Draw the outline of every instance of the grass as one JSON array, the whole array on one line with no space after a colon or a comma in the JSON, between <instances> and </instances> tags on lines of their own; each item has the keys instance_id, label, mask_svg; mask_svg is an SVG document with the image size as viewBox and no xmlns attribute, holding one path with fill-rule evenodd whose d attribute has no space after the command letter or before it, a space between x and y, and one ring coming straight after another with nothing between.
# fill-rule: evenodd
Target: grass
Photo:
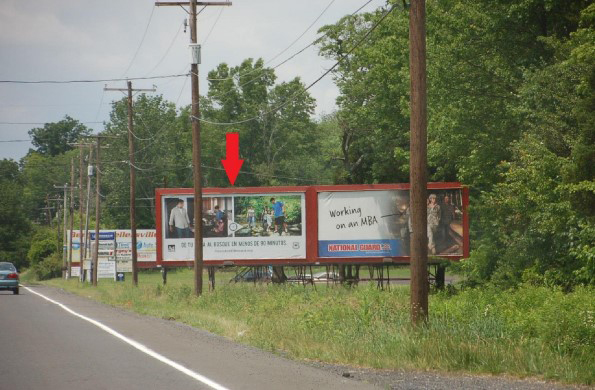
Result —
<instances>
[{"instance_id":1,"label":"grass","mask_svg":"<svg viewBox=\"0 0 595 390\"><path fill-rule=\"evenodd\" d=\"M333 286L274 285L245 283L232 284L226 283L234 274L217 272L217 290L197 298L192 295L192 270L169 272L167 286L162 286L160 273L141 273L139 289L132 288L129 278L123 283L102 280L96 289L75 280L66 281L55 279L44 283L113 305L130 309L140 313L182 322L211 331L237 341L284 354L296 359L314 360L384 369L431 370L512 375L522 377L532 376L571 383L594 384L595 377L595 289L584 287L567 294L557 290L543 287L523 286L515 290L503 291L489 288L464 290L455 294L440 293L430 296L430 320L426 327L415 329L409 323L409 286L391 286L390 291L380 291L371 283L352 288Z\"/></svg>"}]
</instances>

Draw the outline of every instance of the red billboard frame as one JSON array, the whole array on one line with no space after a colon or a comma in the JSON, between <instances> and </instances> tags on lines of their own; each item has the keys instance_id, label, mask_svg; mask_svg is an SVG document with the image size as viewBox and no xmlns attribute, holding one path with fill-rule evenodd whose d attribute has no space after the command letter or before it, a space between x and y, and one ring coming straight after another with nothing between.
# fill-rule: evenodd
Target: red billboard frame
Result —
<instances>
[{"instance_id":1,"label":"red billboard frame","mask_svg":"<svg viewBox=\"0 0 595 390\"><path fill-rule=\"evenodd\" d=\"M358 264L379 264L384 263L409 264L410 256L380 257L336 258L318 257L318 193L325 192L369 191L390 190L409 190L411 186L407 183L399 184L342 185L292 186L225 188L203 188L203 194L208 195L301 193L305 194L306 214L305 218L306 259L266 259L205 260L205 265L237 265L246 266L279 265ZM162 197L170 195L194 195L193 188L157 188L155 192L156 196L156 235L157 265L171 267L192 266L195 261L173 261L163 260L162 213ZM463 217L463 255L443 255L438 258L458 261L469 256L469 215L468 211L469 199L469 189L457 182L441 182L437 183L428 183L428 190L441 189L462 189ZM431 259L430 263L440 261Z\"/></svg>"}]
</instances>

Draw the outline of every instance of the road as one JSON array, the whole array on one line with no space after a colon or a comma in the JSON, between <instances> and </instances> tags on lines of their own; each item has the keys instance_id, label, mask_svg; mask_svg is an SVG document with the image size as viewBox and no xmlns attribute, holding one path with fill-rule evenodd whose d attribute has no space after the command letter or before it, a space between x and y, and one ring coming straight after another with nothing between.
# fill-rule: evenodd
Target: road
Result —
<instances>
[{"instance_id":1,"label":"road","mask_svg":"<svg viewBox=\"0 0 595 390\"><path fill-rule=\"evenodd\" d=\"M0 291L0 389L78 389L177 389L378 389L373 385L340 376L341 375L286 359L260 350L235 343L221 337L178 323L140 315L111 307L49 287L36 286L21 289L21 296Z\"/></svg>"}]
</instances>

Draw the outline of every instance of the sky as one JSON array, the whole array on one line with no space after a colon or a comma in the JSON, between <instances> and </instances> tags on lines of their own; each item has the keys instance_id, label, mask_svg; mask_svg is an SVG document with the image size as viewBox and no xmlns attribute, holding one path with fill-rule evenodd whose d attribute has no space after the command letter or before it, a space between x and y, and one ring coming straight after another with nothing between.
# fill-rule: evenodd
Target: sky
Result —
<instances>
[{"instance_id":1,"label":"sky","mask_svg":"<svg viewBox=\"0 0 595 390\"><path fill-rule=\"evenodd\" d=\"M57 0L38 2L15 0L0 0L0 80L81 80L155 76L185 73L189 70L189 29L184 33L183 23L188 14L180 7L155 7L152 0L76 0ZM207 7L198 16L198 40L202 45L202 63L199 67L201 95L207 92L206 74L222 62L235 66L247 58L263 58L268 66L275 66L316 39L318 28L335 22L366 4L368 0L234 0L230 7ZM112 101L122 99L121 92L104 92L103 87L126 88L125 80L107 83L55 84L0 84L0 158L21 159L32 146L28 141L6 142L29 139L28 131L45 123L58 121L69 115L97 132L103 130L103 122L108 120ZM298 75L307 86L333 64L319 55L317 47L313 46L275 70L278 82L289 81ZM134 88L157 88L157 93L180 106L190 104L190 83L187 77L133 81ZM316 116L334 111L338 91L330 75L309 90L317 102ZM370 11L385 4L385 0L372 0L361 12Z\"/></svg>"}]
</instances>

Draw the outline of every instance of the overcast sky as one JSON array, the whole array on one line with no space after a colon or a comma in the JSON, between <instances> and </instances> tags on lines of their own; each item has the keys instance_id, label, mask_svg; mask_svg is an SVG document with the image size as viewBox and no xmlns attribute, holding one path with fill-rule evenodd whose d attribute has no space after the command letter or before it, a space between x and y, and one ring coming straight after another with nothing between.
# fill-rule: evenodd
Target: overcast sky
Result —
<instances>
[{"instance_id":1,"label":"overcast sky","mask_svg":"<svg viewBox=\"0 0 595 390\"><path fill-rule=\"evenodd\" d=\"M180 7L154 7L154 2L147 0L77 0L58 0L35 2L16 0L0 0L0 80L61 80L104 79L185 73L189 68L189 30L185 35L182 25L187 15ZM232 7L207 7L199 16L198 41L202 44L201 93L206 93L206 73L222 62L235 66L248 57L270 60L291 44L320 16L314 25L289 49L267 65L274 66L313 41L319 27L333 23L362 6L368 0L233 0ZM108 119L112 101L123 97L119 92L103 92L104 83L50 85L0 84L0 141L28 139L28 130L42 125L10 124L6 122L55 122L68 115L83 122L102 122ZM308 85L333 64L320 57L314 46L275 70L279 81L286 81L298 76ZM181 78L133 82L135 88L149 88L155 83L157 92L180 106L190 104L190 83ZM334 111L338 91L328 76L310 90L317 102L317 115ZM29 142L0 142L0 158L21 159L31 146ZM374 0L362 11L369 11L384 4L385 0ZM85 123L96 131L104 129L102 123ZM125 82L108 83L110 87L125 87Z\"/></svg>"}]
</instances>

